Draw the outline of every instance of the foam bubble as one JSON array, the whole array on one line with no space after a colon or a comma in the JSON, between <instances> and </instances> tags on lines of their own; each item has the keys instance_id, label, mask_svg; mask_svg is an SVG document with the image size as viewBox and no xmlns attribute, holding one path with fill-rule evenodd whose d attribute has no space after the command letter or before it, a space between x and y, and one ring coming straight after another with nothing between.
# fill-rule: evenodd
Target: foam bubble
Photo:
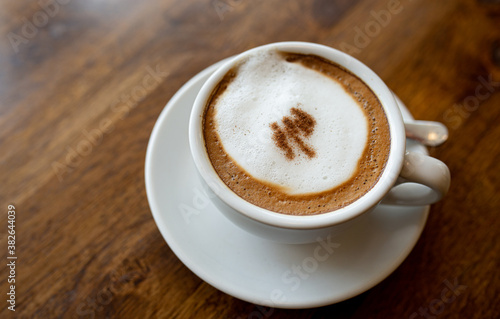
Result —
<instances>
[{"instance_id":1,"label":"foam bubble","mask_svg":"<svg viewBox=\"0 0 500 319\"><path fill-rule=\"evenodd\" d=\"M215 116L219 136L226 152L250 175L259 180L268 182L284 187L288 194L300 194L321 192L339 185L352 177L367 142L368 122L362 109L356 98L347 92L342 85L335 80L298 63L286 62L279 53L271 51L259 51L241 64L237 75L217 101ZM271 123L276 123L283 128L283 117L290 116L293 108L297 108L305 112L315 120L314 131L308 136L301 136L301 140L314 150L314 157L308 157L293 140L287 140L295 152L292 160L274 143Z\"/></svg>"}]
</instances>

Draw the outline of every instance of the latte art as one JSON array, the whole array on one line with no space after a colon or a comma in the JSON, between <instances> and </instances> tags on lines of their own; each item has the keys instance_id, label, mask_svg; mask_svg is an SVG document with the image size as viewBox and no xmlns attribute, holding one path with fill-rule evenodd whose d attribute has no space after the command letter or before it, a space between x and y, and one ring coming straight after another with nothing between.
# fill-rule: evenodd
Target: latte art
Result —
<instances>
[{"instance_id":1,"label":"latte art","mask_svg":"<svg viewBox=\"0 0 500 319\"><path fill-rule=\"evenodd\" d=\"M358 78L336 65L319 57L266 50L261 50L241 61L222 80L214 91L205 111L204 120L204 135L207 152L214 167L221 178L236 194L257 205L278 212L290 214L315 214L337 209L350 203L364 194L375 184L384 167L388 154L390 140L387 121L381 106L373 92Z\"/></svg>"},{"instance_id":2,"label":"latte art","mask_svg":"<svg viewBox=\"0 0 500 319\"><path fill-rule=\"evenodd\" d=\"M272 137L277 147L283 151L286 158L290 160L294 160L296 151L294 149L293 144L297 145L300 150L310 158L314 157L316 153L312 147L308 145L303 141L302 137L308 137L312 134L316 122L312 116L298 108L291 108L292 117L282 117L283 127L280 127L276 121L270 125L274 135Z\"/></svg>"}]
</instances>

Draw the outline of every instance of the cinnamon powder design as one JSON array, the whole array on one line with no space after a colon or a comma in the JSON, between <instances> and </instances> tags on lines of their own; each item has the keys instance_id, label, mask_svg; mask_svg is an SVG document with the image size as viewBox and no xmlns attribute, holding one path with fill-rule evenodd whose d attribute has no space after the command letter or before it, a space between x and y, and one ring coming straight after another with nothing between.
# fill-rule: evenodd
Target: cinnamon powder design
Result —
<instances>
[{"instance_id":1,"label":"cinnamon powder design","mask_svg":"<svg viewBox=\"0 0 500 319\"><path fill-rule=\"evenodd\" d=\"M270 126L273 132L273 140L278 148L283 151L284 154L288 160L292 160L296 157L297 148L304 153L307 157L311 158L315 157L316 153L314 149L303 140L308 137L313 133L316 122L314 118L311 115L297 107L293 107L290 111L292 116L284 116L281 121L282 123L281 127L277 122L270 123Z\"/></svg>"}]
</instances>

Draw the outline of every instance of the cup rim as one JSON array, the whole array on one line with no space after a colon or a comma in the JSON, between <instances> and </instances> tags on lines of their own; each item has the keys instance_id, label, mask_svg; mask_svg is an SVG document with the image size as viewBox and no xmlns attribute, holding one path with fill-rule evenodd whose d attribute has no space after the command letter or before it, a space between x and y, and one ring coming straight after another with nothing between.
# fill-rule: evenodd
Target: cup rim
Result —
<instances>
[{"instance_id":1,"label":"cup rim","mask_svg":"<svg viewBox=\"0 0 500 319\"><path fill-rule=\"evenodd\" d=\"M402 168L406 139L402 116L393 94L381 79L369 68L361 62L353 57L333 48L315 43L292 41L294 42L278 42L260 46L246 51L230 59L221 66L209 77L200 90L194 102L189 121L189 141L192 157L200 175L213 192L225 203L242 215L264 224L281 228L294 229L314 229L333 226L350 220L366 212L379 203L394 184ZM365 194L352 203L336 210L314 215L289 215L268 210L248 202L236 194L222 181L213 167L206 151L202 129L202 123L206 102L210 97L214 88L222 78L237 62L256 51L263 49L271 49L304 54L315 54L340 65L360 78L376 95L384 109L389 125L391 144L388 158L385 168L376 184Z\"/></svg>"}]
</instances>

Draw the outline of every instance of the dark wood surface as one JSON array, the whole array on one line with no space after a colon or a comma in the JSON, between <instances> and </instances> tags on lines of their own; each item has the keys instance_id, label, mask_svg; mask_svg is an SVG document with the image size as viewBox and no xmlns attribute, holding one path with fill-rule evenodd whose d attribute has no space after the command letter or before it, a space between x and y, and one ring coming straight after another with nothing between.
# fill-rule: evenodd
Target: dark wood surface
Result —
<instances>
[{"instance_id":1,"label":"dark wood surface","mask_svg":"<svg viewBox=\"0 0 500 319\"><path fill-rule=\"evenodd\" d=\"M18 1L0 0L0 171L1 287L0 318L434 318L500 318L500 308L500 132L500 1L491 0L416 0L258 1L242 0L112 1L82 0ZM287 310L262 308L226 295L199 279L173 254L156 227L148 205L144 182L144 159L150 133L165 104L186 81L212 63L258 45L285 40L298 40L320 43L346 51L373 68L402 99L417 119L441 121L449 127L449 141L440 147L429 152L449 165L452 175L451 190L444 200L432 206L427 225L415 248L399 268L380 284L356 297L334 305L308 310ZM7 249L8 205L15 205L16 223L15 313L8 310L9 273ZM455 299L441 294L448 284L457 286Z\"/></svg>"}]
</instances>

